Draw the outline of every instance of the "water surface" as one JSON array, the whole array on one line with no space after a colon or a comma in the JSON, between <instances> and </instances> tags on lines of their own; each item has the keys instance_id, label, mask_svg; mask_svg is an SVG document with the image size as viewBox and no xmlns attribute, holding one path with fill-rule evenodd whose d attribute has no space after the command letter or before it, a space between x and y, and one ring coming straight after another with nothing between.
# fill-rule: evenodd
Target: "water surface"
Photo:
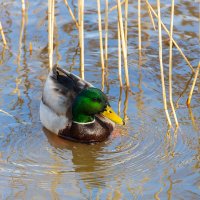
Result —
<instances>
[{"instance_id":1,"label":"water surface","mask_svg":"<svg viewBox=\"0 0 200 200\"><path fill-rule=\"evenodd\" d=\"M176 48L173 49L173 97L176 104L178 120L180 124L180 128L176 132L175 127L168 129L163 109L158 56L157 32L153 30L151 22L144 3L142 6L142 58L138 59L137 1L129 1L128 40L128 59L131 89L120 89L118 77L117 36L117 14L116 10L109 14L108 70L106 71L104 83L104 91L107 95L113 108L126 120L126 125L122 127L118 126L113 134L107 141L93 145L80 144L64 140L57 137L43 128L39 119L39 107L43 86L48 73L48 64L47 1L30 1L26 3L27 9L27 14L24 20L21 14L21 2L8 0L9 1L0 1L0 16L9 48L5 50L1 44L0 49L0 109L6 111L10 115L0 112L0 171L1 175L0 184L0 199L7 199L162 199L200 199L200 179L199 175L200 159L200 81L195 87L190 109L187 108L185 103L192 83L186 88L191 76L191 70ZM78 32L63 2L58 0L56 4L56 15L54 61L67 70L79 75ZM198 2L186 0L183 1L176 1L174 27L174 37L194 67L198 66L199 58L198 19ZM100 63L98 26L97 21L96 1L86 3L85 12L85 79L102 89L102 77ZM165 0L162 4L162 19L169 29L170 1ZM165 73L168 73L168 45L164 44L163 55ZM77 1L69 1L72 10L77 14ZM33 51L29 51L29 44L32 43ZM150 1L155 9L157 3ZM167 38L166 34L163 30L163 37ZM102 2L102 10L104 10L104 2ZM109 6L115 5L115 0Z\"/></svg>"}]
</instances>

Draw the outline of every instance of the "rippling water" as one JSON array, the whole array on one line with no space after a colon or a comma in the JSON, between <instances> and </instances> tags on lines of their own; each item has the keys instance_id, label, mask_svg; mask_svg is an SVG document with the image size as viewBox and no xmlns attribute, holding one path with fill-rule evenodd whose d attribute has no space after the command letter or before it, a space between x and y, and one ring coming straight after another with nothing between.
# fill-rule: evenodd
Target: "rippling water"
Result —
<instances>
[{"instance_id":1,"label":"rippling water","mask_svg":"<svg viewBox=\"0 0 200 200\"><path fill-rule=\"evenodd\" d=\"M109 67L105 77L104 91L108 96L112 106L123 117L127 120L127 124L123 127L118 126L110 138L104 142L92 145L80 144L64 140L43 129L39 120L39 106L43 85L48 73L47 30L47 1L30 1L26 3L27 8L27 16L24 22L21 16L21 1L0 1L0 17L8 43L9 49L5 49L0 45L0 109L10 114L0 112L1 129L0 134L0 199L156 199L200 199L200 179L199 175L200 161L200 83L198 79L194 92L191 109L187 108L185 103L191 86L191 81L185 93L182 94L186 87L191 75L190 69L176 48L174 48L173 90L180 126L179 130L168 130L163 110L158 57L157 33L153 29L145 6L142 2L142 53L141 66L138 65L137 10L137 1L131 1L129 6L128 37L128 57L131 86L131 91L119 88L117 62L117 31L116 10L109 14L109 47L108 51L109 59ZM62 67L79 75L78 33L63 2L58 0L56 4L56 22L54 60ZM196 67L199 60L198 17L198 2L185 0L176 2L175 11L174 37L185 53L192 65ZM98 28L96 10L96 0L91 3L86 2L85 15L85 78L97 87L102 88L102 80L100 64ZM169 27L170 1L163 1L161 10L164 23ZM165 43L163 52L166 74L168 59L168 47ZM72 10L77 14L77 6L76 1L69 1ZM31 42L33 47L33 52L28 51ZM157 3L150 1L155 9ZM114 5L116 1L111 1L110 8ZM163 30L163 38L167 37ZM102 2L102 11L105 6Z\"/></svg>"}]
</instances>

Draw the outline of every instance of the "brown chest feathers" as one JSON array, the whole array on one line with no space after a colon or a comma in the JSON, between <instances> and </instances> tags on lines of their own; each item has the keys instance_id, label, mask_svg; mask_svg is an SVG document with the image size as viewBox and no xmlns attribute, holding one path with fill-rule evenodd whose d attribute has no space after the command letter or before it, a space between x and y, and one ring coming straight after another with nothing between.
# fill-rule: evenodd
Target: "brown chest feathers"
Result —
<instances>
[{"instance_id":1,"label":"brown chest feathers","mask_svg":"<svg viewBox=\"0 0 200 200\"><path fill-rule=\"evenodd\" d=\"M63 138L72 140L85 143L100 142L106 140L110 134L113 130L113 126L112 125L107 123L103 123L102 121L97 118L96 117L94 123L82 124L75 123L73 122L69 131L69 129L60 130L58 135Z\"/></svg>"}]
</instances>

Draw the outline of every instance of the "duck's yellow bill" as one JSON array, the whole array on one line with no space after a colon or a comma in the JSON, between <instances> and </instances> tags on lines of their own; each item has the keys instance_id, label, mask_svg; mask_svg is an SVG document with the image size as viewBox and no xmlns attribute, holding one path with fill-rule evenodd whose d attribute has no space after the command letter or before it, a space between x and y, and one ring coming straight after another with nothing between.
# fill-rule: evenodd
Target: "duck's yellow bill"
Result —
<instances>
[{"instance_id":1,"label":"duck's yellow bill","mask_svg":"<svg viewBox=\"0 0 200 200\"><path fill-rule=\"evenodd\" d=\"M125 124L123 120L120 116L116 114L110 106L107 106L105 110L105 112L104 110L101 114L112 121L118 124L123 125Z\"/></svg>"}]
</instances>

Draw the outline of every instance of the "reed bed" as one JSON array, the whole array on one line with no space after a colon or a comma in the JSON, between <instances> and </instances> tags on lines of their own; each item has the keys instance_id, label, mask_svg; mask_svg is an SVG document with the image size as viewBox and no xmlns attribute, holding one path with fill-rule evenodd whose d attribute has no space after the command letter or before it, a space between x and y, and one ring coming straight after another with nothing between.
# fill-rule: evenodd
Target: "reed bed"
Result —
<instances>
[{"instance_id":1,"label":"reed bed","mask_svg":"<svg viewBox=\"0 0 200 200\"><path fill-rule=\"evenodd\" d=\"M187 102L187 106L190 108L191 101L195 86L198 79L200 67L200 62L195 70L187 58L178 44L173 37L174 8L174 0L171 0L170 31L167 28L161 19L160 0L157 0L157 8L158 12L156 12L148 0L145 0L148 14L154 30L157 31L154 19L155 17L157 19L159 51L159 57L161 81L163 103L167 121L170 128L172 124L168 109L168 101L171 108L176 127L179 125L176 113L177 106L174 108L173 95L173 83L172 79L173 71L172 73L173 65L173 44L177 49L183 58L189 66L194 77L188 97ZM97 0L98 29L99 33L99 41L100 57L102 73L102 90L104 89L105 69L108 70L108 45L109 40L108 36L109 14L113 11L117 9L117 14L116 19L117 23L118 51L118 72L120 92L125 85L128 92L130 87L128 60L128 22L129 18L128 14L129 2L128 0L116 0L116 5L110 8L109 7L109 1L105 0L105 9L102 13L101 5L101 1ZM78 16L76 17L71 8L67 0L63 0L75 25L78 30L79 34L80 67L80 76L84 79L85 66L84 53L84 0L77 0L78 4ZM48 45L49 63L49 67L51 70L53 66L54 40L55 12L55 0L48 0ZM169 99L167 99L166 88L165 84L166 84L164 71L162 47L163 42L162 37L162 29L169 35L169 69L168 73L169 79ZM138 0L138 41L139 59L141 59L142 43L142 24L141 5L142 1ZM17 58L18 67L20 66L20 62L22 39L24 30L25 22L26 5L24 0L21 1L22 7L22 20L19 44L19 52ZM4 33L1 22L0 23L0 30L4 46L7 46L7 42ZM19 93L18 86L20 84L20 80L16 80L16 93ZM122 65L124 68L125 80L125 84L123 84L122 71ZM29 46L30 54L32 54L32 43L30 42ZM102 20L104 15L104 33L103 35ZM186 87L180 97L186 92ZM1 113L8 114L4 111L0 110ZM188 88L190 84L190 80L187 86ZM178 105L179 97L176 104Z\"/></svg>"},{"instance_id":2,"label":"reed bed","mask_svg":"<svg viewBox=\"0 0 200 200\"><path fill-rule=\"evenodd\" d=\"M163 28L167 33L169 36L170 38L170 33L169 31L162 21L154 10L150 3L149 4L148 0L146 0L146 4L147 4L149 8L157 19L160 20L161 24ZM174 39L172 38L173 43L179 51L182 56L192 71L193 73L194 71L193 66L191 65L189 61L185 55L182 50Z\"/></svg>"},{"instance_id":3,"label":"reed bed","mask_svg":"<svg viewBox=\"0 0 200 200\"><path fill-rule=\"evenodd\" d=\"M101 1L97 0L98 29L99 33L99 41L100 57L102 73L102 89L104 86L104 70L108 68L108 34L109 14L113 11L117 9L117 14L116 19L117 23L118 51L118 70L119 84L120 88L127 87L125 88L130 88L129 72L128 61L128 23L129 18L128 14L129 2L128 0L119 1L121 0L116 0L116 5L110 8L109 7L109 1L105 0L105 9L102 13L101 5ZM173 37L174 6L174 0L171 0L170 30L167 29L161 18L160 4L160 0L157 0L157 8L158 12L155 12L154 8L151 5L148 0L145 0L146 5L148 14L154 30L157 31L155 23L154 18L156 18L158 22L158 32L159 54L160 71L161 77L161 82L163 102L165 112L168 124L171 128L172 124L168 110L168 100L172 111L176 126L178 126L178 122L173 101L173 83L172 79L173 57L173 53L172 49L173 45L177 48L181 55L188 65L194 74L194 69L193 67ZM84 79L85 64L84 57L84 0L77 0L78 4L78 16L76 17L71 9L67 0L64 0L65 5L66 5L72 19L78 30L79 34L79 41L80 63L80 76ZM167 98L166 92L164 68L162 54L162 42L163 44L162 35L162 28L168 34L169 38L169 89L169 101ZM48 25L49 53L49 64L51 70L53 61L53 46L54 24L54 0L48 0ZM142 24L141 5L142 1L138 0L138 42L139 58L141 61L142 41ZM196 70L194 79L187 103L189 105L191 100L194 88L199 72L199 65ZM123 85L122 72L122 57L123 59L123 63L125 78L125 85ZM102 27L102 16L104 16L104 30L104 34Z\"/></svg>"}]
</instances>

